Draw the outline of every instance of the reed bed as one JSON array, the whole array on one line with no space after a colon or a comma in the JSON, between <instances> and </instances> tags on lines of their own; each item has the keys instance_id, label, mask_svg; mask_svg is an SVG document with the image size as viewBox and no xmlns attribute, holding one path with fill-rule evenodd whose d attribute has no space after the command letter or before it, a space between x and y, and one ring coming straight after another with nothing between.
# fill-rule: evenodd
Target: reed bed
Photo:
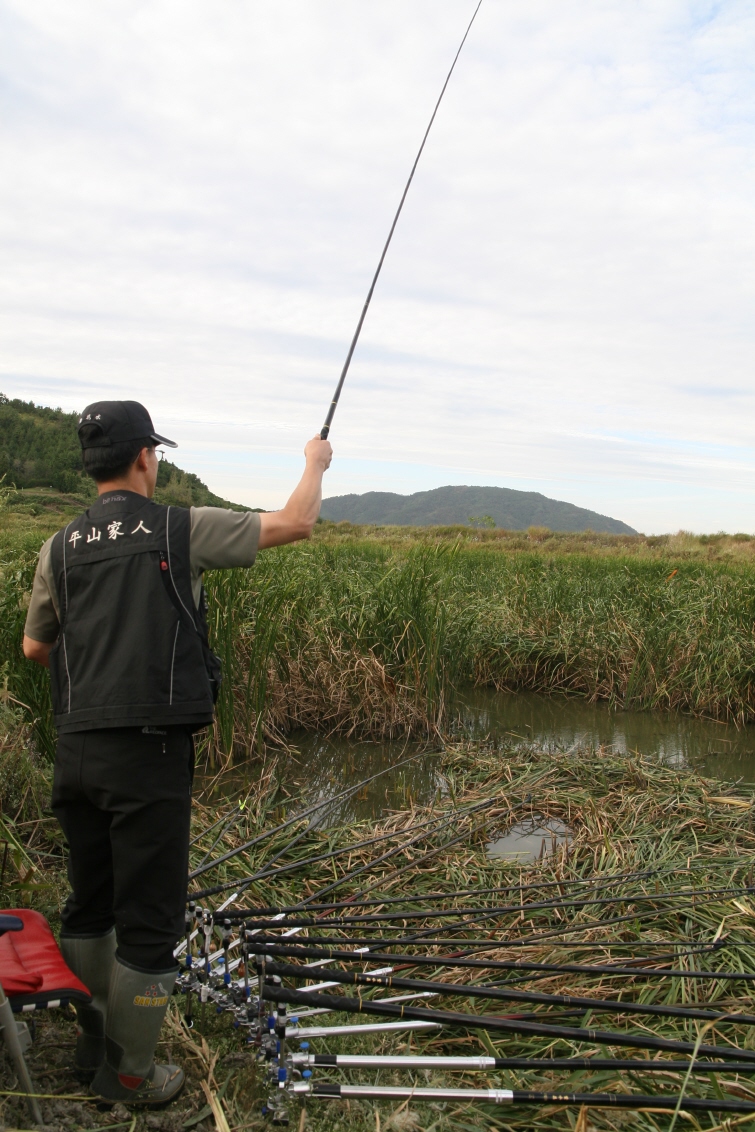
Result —
<instances>
[{"instance_id":1,"label":"reed bed","mask_svg":"<svg viewBox=\"0 0 755 1132\"><path fill-rule=\"evenodd\" d=\"M517 535L524 548L501 551L501 532L477 532L473 538L432 535L350 537L324 530L312 543L265 552L252 570L218 572L207 576L211 639L226 668L214 730L207 740L215 754L244 758L282 740L297 728L374 738L434 736L447 730L454 719L456 693L466 683L579 696L623 708L675 710L743 725L755 719L755 576L749 539L742 536L659 536L645 555L620 541L626 536L567 536ZM35 563L28 530L6 546L0 568L0 678L33 723L37 747L51 759L55 742L46 672L22 659L20 643ZM590 551L590 540L618 539L609 556ZM710 562L701 551L707 547L715 550Z\"/></svg>"},{"instance_id":2,"label":"reed bed","mask_svg":"<svg viewBox=\"0 0 755 1132\"><path fill-rule=\"evenodd\" d=\"M254 571L215 575L208 579L213 638L228 673L219 708L216 745L241 755L298 727L373 737L436 735L453 720L455 691L464 683L574 695L624 708L674 710L744 724L755 714L755 572L742 566L694 562L502 553L440 544L414 547L403 553L374 544L354 546L320 544L263 555Z\"/></svg>"},{"instance_id":3,"label":"reed bed","mask_svg":"<svg viewBox=\"0 0 755 1132\"><path fill-rule=\"evenodd\" d=\"M673 558L677 560L710 562L719 561L752 564L755 554L755 536L742 532L730 535L724 532L698 535L682 530L673 533L654 535L607 534L588 530L579 532L553 531L544 527L532 526L525 530L490 529L461 525L419 527L360 524L326 521L319 524L315 536L317 540L331 544L357 546L376 543L396 549L425 544L461 544L471 549L479 547L499 553L537 552L548 555L587 555L608 558L638 557L645 560Z\"/></svg>"},{"instance_id":4,"label":"reed bed","mask_svg":"<svg viewBox=\"0 0 755 1132\"><path fill-rule=\"evenodd\" d=\"M329 830L307 820L296 822L193 880L195 890L229 886L202 898L212 906L239 892L229 911L240 908L265 939L282 939L269 918L280 908L289 908L287 924L299 925L294 942L316 955L366 945L377 950L372 965L385 963L380 953L400 957L401 975L453 985L448 997L419 1004L481 1015L504 1015L537 1024L601 1029L616 1034L616 1045L514 1032L504 1035L471 1027L426 1034L317 1040L317 1052L417 1052L537 1058L644 1056L620 1044L625 1034L692 1043L697 1040L755 1051L755 1030L748 1024L699 1020L632 1013L630 1005L755 1014L755 980L664 978L633 966L755 974L755 896L738 890L752 886L753 790L725 785L636 756L629 759L604 751L549 752L465 743L446 747L436 754L443 791L432 804L390 813L382 819ZM412 1103L399 1113L394 1128L570 1128L669 1129L670 1114L537 1109L435 1108ZM466 1077L466 1084L592 1092L679 1092L685 1075L669 1063L662 1073L645 1071L516 1069ZM571 830L569 841L533 864L489 858L486 844L515 824L538 816L560 819ZM192 849L195 870L214 841L213 858L296 814L299 802L272 796L263 821L250 811L229 810L231 825L200 834ZM309 1101L306 1126L318 1129L377 1127L374 1106ZM691 1075L685 1095L755 1099L755 1081L720 1064L718 1071ZM503 993L566 995L596 1001L596 1009L551 1003L487 1002L464 992L493 986ZM488 970L447 966L449 954L502 965ZM684 1128L735 1127L698 1114L684 1119ZM319 980L354 966L342 960L312 975ZM255 1072L251 1065L243 1103L253 1104ZM304 1022L353 1022L353 1017L330 1014ZM365 1074L336 1070L332 1080L365 1080ZM406 1082L406 1076L381 1070L381 1084ZM398 992L361 987L364 1000ZM228 1105L231 1125L251 1117ZM304 953L279 960L287 964L310 961ZM602 999L617 1003L608 1013L597 1008ZM454 1083L436 1072L429 1084ZM392 1113L378 1110L384 1128ZM329 994L355 993L343 986ZM622 974L599 968L623 967Z\"/></svg>"}]
</instances>

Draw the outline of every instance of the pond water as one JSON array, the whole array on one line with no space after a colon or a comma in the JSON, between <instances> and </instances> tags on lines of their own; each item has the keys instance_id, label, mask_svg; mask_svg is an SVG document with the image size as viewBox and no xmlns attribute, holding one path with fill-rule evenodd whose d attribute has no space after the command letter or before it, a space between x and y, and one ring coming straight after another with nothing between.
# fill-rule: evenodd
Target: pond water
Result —
<instances>
[{"instance_id":1,"label":"pond water","mask_svg":"<svg viewBox=\"0 0 755 1132\"><path fill-rule=\"evenodd\" d=\"M696 766L704 773L730 780L755 781L755 726L738 729L734 726L672 713L614 711L604 704L590 704L578 698L545 696L534 693L499 693L487 688L474 688L465 691L460 711L462 729L470 738L482 738L488 735L520 742L533 742L545 748L596 747L603 745L621 753L638 752L658 758L668 765Z\"/></svg>"},{"instance_id":2,"label":"pond water","mask_svg":"<svg viewBox=\"0 0 755 1132\"><path fill-rule=\"evenodd\" d=\"M671 765L699 767L705 773L731 781L755 782L755 726L739 730L733 726L667 713L619 712L574 698L549 697L531 693L499 693L487 688L467 689L459 703L458 733L477 740L488 736L516 743L535 743L544 749L606 746L623 753L639 751ZM323 807L311 816L313 824L332 825L379 816L389 810L404 809L413 800L423 805L445 792L437 756L404 742L367 743L298 732L290 737L291 753L284 766L281 788L303 809L322 801ZM551 830L509 830L501 853L517 848L526 855L539 854L544 836L550 852ZM236 774L222 777L222 790L243 793L248 768L238 767ZM358 790L343 798L337 795L362 782ZM560 840L564 831L553 831Z\"/></svg>"},{"instance_id":3,"label":"pond water","mask_svg":"<svg viewBox=\"0 0 755 1132\"><path fill-rule=\"evenodd\" d=\"M514 859L523 863L547 856L555 852L558 846L568 841L572 834L564 823L555 818L534 814L531 818L514 825L502 836L488 843L487 854L490 859Z\"/></svg>"}]
</instances>

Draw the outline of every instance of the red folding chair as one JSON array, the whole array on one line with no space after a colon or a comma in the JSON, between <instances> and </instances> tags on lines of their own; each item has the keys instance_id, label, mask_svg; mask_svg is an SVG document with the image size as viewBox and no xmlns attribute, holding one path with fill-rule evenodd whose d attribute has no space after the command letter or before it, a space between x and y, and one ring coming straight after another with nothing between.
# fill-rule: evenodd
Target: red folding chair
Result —
<instances>
[{"instance_id":1,"label":"red folding chair","mask_svg":"<svg viewBox=\"0 0 755 1132\"><path fill-rule=\"evenodd\" d=\"M27 1014L36 1010L63 1007L71 1002L90 1003L91 997L88 990L65 963L48 923L40 913L26 909L13 909L0 914L0 1028L5 1046L17 1072L20 1087L26 1094L30 1115L36 1124L44 1123L24 1055L31 1042L31 1035L24 1019L17 1021L13 1014Z\"/></svg>"}]
</instances>

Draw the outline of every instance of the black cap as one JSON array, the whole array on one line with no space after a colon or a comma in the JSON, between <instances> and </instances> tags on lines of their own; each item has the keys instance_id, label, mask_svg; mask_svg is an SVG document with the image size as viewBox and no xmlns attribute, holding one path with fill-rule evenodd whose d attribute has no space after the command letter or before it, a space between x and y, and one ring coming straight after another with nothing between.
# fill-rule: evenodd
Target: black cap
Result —
<instances>
[{"instance_id":1,"label":"black cap","mask_svg":"<svg viewBox=\"0 0 755 1132\"><path fill-rule=\"evenodd\" d=\"M91 404L83 411L78 422L79 437L83 448L101 447L127 441L148 438L158 444L162 444L175 449L176 443L156 433L150 416L145 407L136 401L103 401ZM99 426L100 432L88 438L85 443L81 436L81 426L94 424Z\"/></svg>"}]
</instances>

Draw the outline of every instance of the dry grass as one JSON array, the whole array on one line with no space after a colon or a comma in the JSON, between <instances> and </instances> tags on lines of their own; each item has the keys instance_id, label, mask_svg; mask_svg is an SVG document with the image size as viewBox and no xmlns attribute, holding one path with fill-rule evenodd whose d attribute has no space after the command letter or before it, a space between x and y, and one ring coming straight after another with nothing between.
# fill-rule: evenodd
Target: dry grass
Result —
<instances>
[{"instance_id":1,"label":"dry grass","mask_svg":"<svg viewBox=\"0 0 755 1132\"><path fill-rule=\"evenodd\" d=\"M460 544L471 549L486 549L506 553L537 552L550 555L587 555L599 557L637 557L643 559L676 559L681 561L732 562L751 564L755 561L755 536L745 533L696 535L687 531L658 535L615 535L592 532L555 532L543 527L531 527L524 531L513 531L500 528L491 530L462 525L425 527L358 525L345 522L323 522L316 528L315 541L332 545L381 545L404 550L415 545Z\"/></svg>"}]
</instances>

